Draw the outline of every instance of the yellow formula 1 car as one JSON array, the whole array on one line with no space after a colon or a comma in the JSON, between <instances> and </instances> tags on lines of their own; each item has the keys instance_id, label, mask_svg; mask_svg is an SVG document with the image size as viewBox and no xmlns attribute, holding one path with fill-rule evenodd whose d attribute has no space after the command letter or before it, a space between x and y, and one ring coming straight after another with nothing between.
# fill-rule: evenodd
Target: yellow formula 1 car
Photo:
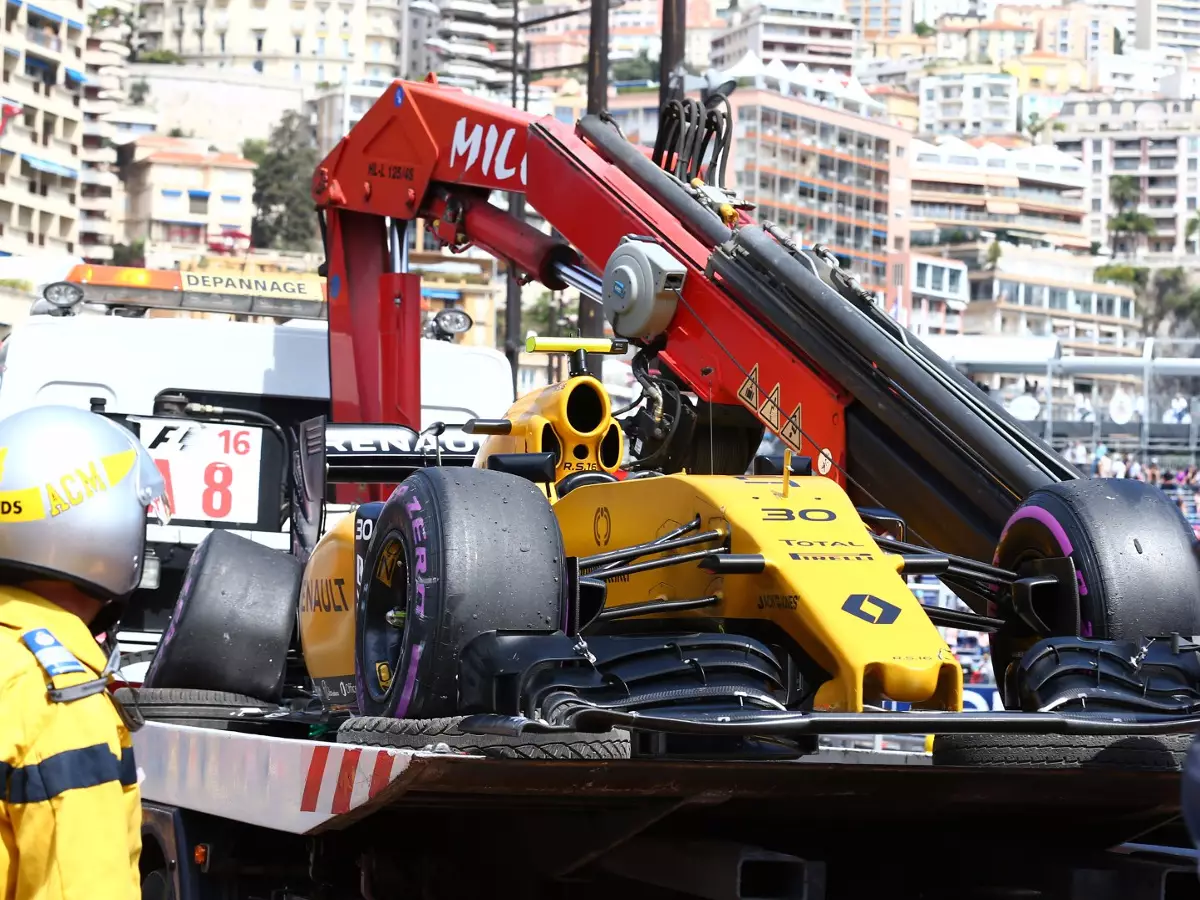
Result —
<instances>
[{"instance_id":1,"label":"yellow formula 1 car","mask_svg":"<svg viewBox=\"0 0 1200 900\"><path fill-rule=\"evenodd\" d=\"M1015 572L908 544L903 521L883 510L858 508L836 481L812 473L810 460L760 455L747 476L666 473L638 464L602 385L586 371L584 350L624 350L623 342L531 341L529 349L571 352L570 377L519 399L504 419L468 421L463 429L482 441L474 456L418 450L420 435L396 426L328 426L314 419L295 459L296 496L291 559L217 531L199 548L175 618L186 626L167 636L145 683L152 701L155 687L206 687L288 704L310 689L318 700L271 719L342 720L339 740L419 747L438 742L474 747L519 748L522 755L626 756L630 732L651 736L634 746L689 753L805 752L821 733L930 733L1120 734L1132 731L1182 732L1195 725L1189 705L1200 677L1186 639L1152 641L1142 647L1063 634L1039 618L1038 597L1074 597L1078 582L1071 559L1041 558ZM1004 624L1002 614L1027 623L1023 651L1008 668L1005 690L1009 712L963 713L963 673L937 625L994 632ZM205 632L205 583L258 568L241 592L253 647L208 670L201 685L185 666ZM360 484L397 482L387 500L361 503L318 538L327 479ZM913 573L939 575L964 595L985 597L995 616L924 606L905 580ZM291 667L262 665L262 651L284 659L289 649L273 631L299 616ZM269 565L281 590L257 590Z\"/></svg>"}]
</instances>

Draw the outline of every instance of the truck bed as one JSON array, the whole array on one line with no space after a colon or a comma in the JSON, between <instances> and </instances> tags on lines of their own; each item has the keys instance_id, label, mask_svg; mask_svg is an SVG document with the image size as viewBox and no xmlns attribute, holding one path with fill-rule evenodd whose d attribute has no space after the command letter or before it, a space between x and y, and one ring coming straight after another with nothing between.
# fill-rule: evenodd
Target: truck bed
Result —
<instances>
[{"instance_id":1,"label":"truck bed","mask_svg":"<svg viewBox=\"0 0 1200 900\"><path fill-rule=\"evenodd\" d=\"M1111 769L985 769L934 767L926 754L830 749L797 762L753 762L650 760L591 762L486 759L447 752L414 752L147 722L134 737L144 799L293 834L308 834L341 829L386 808L523 809L553 811L569 802L572 811L642 808L658 822L683 812L693 826L702 818L714 827L810 829L819 824L821 843L858 833L867 823L932 840L955 841L983 820L993 829L1019 828L1022 842L1062 844L1065 822L1072 841L1100 848L1135 839L1175 820L1180 806L1178 774L1166 772L1115 771Z\"/></svg>"}]
</instances>

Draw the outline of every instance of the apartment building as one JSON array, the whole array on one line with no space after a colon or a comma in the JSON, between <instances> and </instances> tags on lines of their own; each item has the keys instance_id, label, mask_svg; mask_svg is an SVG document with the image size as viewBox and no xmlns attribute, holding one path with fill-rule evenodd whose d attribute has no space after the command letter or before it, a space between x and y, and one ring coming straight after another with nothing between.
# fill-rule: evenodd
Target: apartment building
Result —
<instances>
[{"instance_id":1,"label":"apartment building","mask_svg":"<svg viewBox=\"0 0 1200 900\"><path fill-rule=\"evenodd\" d=\"M383 94L391 82L379 82L363 81L356 83L332 85L318 91L307 106L313 117L316 141L319 153L323 159Z\"/></svg>"},{"instance_id":2,"label":"apartment building","mask_svg":"<svg viewBox=\"0 0 1200 900\"><path fill-rule=\"evenodd\" d=\"M117 146L120 139L116 122L110 117L118 115L127 98L126 89L129 51L124 28L116 17L107 17L102 21L98 14L92 18L83 53L86 80L83 86L82 108L83 116L80 144L81 180L78 201L80 211L79 232L80 253L89 262L105 263L113 258L113 246L121 232L121 215L125 202L122 187L116 176Z\"/></svg>"},{"instance_id":3,"label":"apartment building","mask_svg":"<svg viewBox=\"0 0 1200 900\"><path fill-rule=\"evenodd\" d=\"M888 84L877 84L865 89L869 96L883 107L883 118L892 125L914 134L918 131L920 118L920 105L918 95L899 86Z\"/></svg>"},{"instance_id":4,"label":"apartment building","mask_svg":"<svg viewBox=\"0 0 1200 900\"><path fill-rule=\"evenodd\" d=\"M1036 48L1037 30L1029 25L1019 23L985 20L978 16L946 15L937 20L937 37L936 54L938 59L961 61L967 64L1001 64Z\"/></svg>"},{"instance_id":5,"label":"apartment building","mask_svg":"<svg viewBox=\"0 0 1200 900\"><path fill-rule=\"evenodd\" d=\"M852 97L825 92L808 98L784 94L773 83L769 90L748 77L730 97L735 129L727 180L736 187L747 201L757 205L756 218L771 221L805 244L822 243L843 257L843 261L868 289L878 292L891 305L899 297L907 304L906 277L909 230L909 133L888 123L877 103L862 104ZM651 147L658 131L657 97L647 93L622 93L609 97L609 112L630 141Z\"/></svg>"},{"instance_id":6,"label":"apartment building","mask_svg":"<svg viewBox=\"0 0 1200 900\"><path fill-rule=\"evenodd\" d=\"M1200 0L1136 0L1136 48L1143 50L1156 50L1160 48L1175 48L1193 54L1200 50Z\"/></svg>"},{"instance_id":7,"label":"apartment building","mask_svg":"<svg viewBox=\"0 0 1200 900\"><path fill-rule=\"evenodd\" d=\"M928 58L934 55L936 47L936 38L932 36L920 37L911 33L906 33L891 37L876 37L862 40L863 58L875 60L915 58Z\"/></svg>"},{"instance_id":8,"label":"apartment building","mask_svg":"<svg viewBox=\"0 0 1200 900\"><path fill-rule=\"evenodd\" d=\"M772 222L804 244L822 243L841 256L866 287L884 297L890 305L903 294L909 235L908 198L910 134L877 118L869 118L810 101L762 90L739 91L733 95L735 128L732 171L736 172L737 185L746 200L757 205L756 218Z\"/></svg>"},{"instance_id":9,"label":"apartment building","mask_svg":"<svg viewBox=\"0 0 1200 900\"><path fill-rule=\"evenodd\" d=\"M913 252L908 260L910 307L904 324L917 336L963 334L963 313L971 299L967 264L961 260Z\"/></svg>"},{"instance_id":10,"label":"apartment building","mask_svg":"<svg viewBox=\"0 0 1200 900\"><path fill-rule=\"evenodd\" d=\"M493 2L489 0L437 0L439 16L433 26L435 35L426 43L435 53L433 67L442 82L473 91L498 90L512 82L513 43L512 38L513 7L512 0Z\"/></svg>"},{"instance_id":11,"label":"apartment building","mask_svg":"<svg viewBox=\"0 0 1200 900\"><path fill-rule=\"evenodd\" d=\"M1016 78L1018 97L1033 91L1048 90L1053 93L1088 90L1088 66L1084 60L1062 56L1052 51L1035 50L1007 61L1004 65L1004 71Z\"/></svg>"},{"instance_id":12,"label":"apartment building","mask_svg":"<svg viewBox=\"0 0 1200 900\"><path fill-rule=\"evenodd\" d=\"M1123 53L1101 53L1089 60L1089 83L1093 92L1110 95L1141 96L1160 93L1162 79L1172 73L1183 63L1166 50L1157 53L1126 48Z\"/></svg>"},{"instance_id":13,"label":"apartment building","mask_svg":"<svg viewBox=\"0 0 1200 900\"><path fill-rule=\"evenodd\" d=\"M993 268L976 267L970 274L971 301L964 315L964 333L1024 337L1057 336L1064 355L1113 356L1137 356L1140 352L1141 322L1133 290L1123 285L1096 282L1094 272L1098 259L1054 251L1006 246ZM1037 379L1055 420L1074 418L1082 396L1095 409L1105 408L1118 388L1130 377L1094 375ZM994 374L972 376L1002 395L1019 388L1025 376Z\"/></svg>"},{"instance_id":14,"label":"apartment building","mask_svg":"<svg viewBox=\"0 0 1200 900\"><path fill-rule=\"evenodd\" d=\"M150 135L140 138L119 150L127 197L125 229L126 241L145 240L148 265L174 265L177 258L205 251L210 245L223 246L225 237L241 241L250 233L253 217L254 164L238 155L208 150L207 141Z\"/></svg>"},{"instance_id":15,"label":"apartment building","mask_svg":"<svg viewBox=\"0 0 1200 900\"><path fill-rule=\"evenodd\" d=\"M1100 9L1083 2L1075 2L1063 6L1011 5L1004 4L996 7L995 14L997 20L1011 24L1032 26L1036 32L1036 49L1068 60L1089 60L1100 54L1114 52L1120 19L1115 13L1105 9Z\"/></svg>"},{"instance_id":16,"label":"apartment building","mask_svg":"<svg viewBox=\"0 0 1200 900\"><path fill-rule=\"evenodd\" d=\"M1180 253L1187 251L1186 224L1197 215L1200 179L1200 101L1133 98L1114 100L1081 97L1065 103L1058 120L1066 130L1054 133L1053 140L1058 149L1080 160L1087 177L1086 213L1089 238L1119 254ZM1117 209L1111 198L1112 179L1117 175L1133 178L1139 190L1136 211L1152 218L1154 232L1148 235L1112 235L1107 225Z\"/></svg>"},{"instance_id":17,"label":"apartment building","mask_svg":"<svg viewBox=\"0 0 1200 900\"><path fill-rule=\"evenodd\" d=\"M79 254L80 143L83 131L83 56L86 28L84 0L46 0L44 6L9 3L4 6L0 79L0 102L21 111L10 121L0 143L0 251L8 256L46 253Z\"/></svg>"},{"instance_id":18,"label":"apartment building","mask_svg":"<svg viewBox=\"0 0 1200 900\"><path fill-rule=\"evenodd\" d=\"M911 32L914 21L913 16L913 0L845 0L846 15L858 26L861 36L866 39L889 38Z\"/></svg>"},{"instance_id":19,"label":"apartment building","mask_svg":"<svg viewBox=\"0 0 1200 900\"><path fill-rule=\"evenodd\" d=\"M856 42L856 26L844 13L841 0L764 0L732 16L732 23L712 40L711 66L719 70L730 69L750 52L769 64L777 60L789 68L800 65L817 72L833 71L845 75L851 75Z\"/></svg>"},{"instance_id":20,"label":"apartment building","mask_svg":"<svg viewBox=\"0 0 1200 900\"><path fill-rule=\"evenodd\" d=\"M1092 243L1084 229L1084 192L1088 179L1077 159L1046 145L1009 149L987 142L979 147L948 137L935 144L915 139L912 146L911 225L913 246L936 246L988 242L997 237L1014 242L1060 248L1074 252L1088 252Z\"/></svg>"},{"instance_id":21,"label":"apartment building","mask_svg":"<svg viewBox=\"0 0 1200 900\"><path fill-rule=\"evenodd\" d=\"M141 35L147 51L170 51L186 62L213 68L228 68L306 84L359 80L366 77L388 80L422 70L424 43L416 36L429 26L427 20L438 13L431 0L390 0L386 4L368 0L233 0L215 0L211 5L183 0L145 0L140 5L142 17Z\"/></svg>"},{"instance_id":22,"label":"apartment building","mask_svg":"<svg viewBox=\"0 0 1200 900\"><path fill-rule=\"evenodd\" d=\"M996 72L992 66L954 69L936 69L920 79L918 92L920 97L919 130L921 134L964 136L999 134L1010 134L1017 130L1017 114L1019 97L1018 80L1012 75Z\"/></svg>"}]
</instances>

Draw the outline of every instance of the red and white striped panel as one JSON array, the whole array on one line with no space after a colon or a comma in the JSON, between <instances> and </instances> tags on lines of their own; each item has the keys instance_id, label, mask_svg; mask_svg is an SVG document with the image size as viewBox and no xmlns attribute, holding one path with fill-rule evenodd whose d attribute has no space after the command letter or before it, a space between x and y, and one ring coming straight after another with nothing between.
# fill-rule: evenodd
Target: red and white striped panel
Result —
<instances>
[{"instance_id":1,"label":"red and white striped panel","mask_svg":"<svg viewBox=\"0 0 1200 900\"><path fill-rule=\"evenodd\" d=\"M416 754L410 751L344 745L150 722L133 734L136 762L147 774L141 790L144 799L295 834L307 833L368 802L404 772Z\"/></svg>"},{"instance_id":2,"label":"red and white striped panel","mask_svg":"<svg viewBox=\"0 0 1200 900\"><path fill-rule=\"evenodd\" d=\"M309 755L300 803L300 811L307 813L327 813L341 815L360 806L380 793L407 767L411 755L385 749L328 744L313 745Z\"/></svg>"}]
</instances>

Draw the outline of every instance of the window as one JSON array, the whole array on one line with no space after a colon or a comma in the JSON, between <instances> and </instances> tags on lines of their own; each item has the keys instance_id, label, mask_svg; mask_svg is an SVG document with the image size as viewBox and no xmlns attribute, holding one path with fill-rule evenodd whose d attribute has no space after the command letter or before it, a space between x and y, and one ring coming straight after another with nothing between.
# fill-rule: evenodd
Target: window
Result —
<instances>
[{"instance_id":1,"label":"window","mask_svg":"<svg viewBox=\"0 0 1200 900\"><path fill-rule=\"evenodd\" d=\"M1102 173L1102 160L1098 159L1094 159L1092 163L1092 169L1093 173Z\"/></svg>"},{"instance_id":2,"label":"window","mask_svg":"<svg viewBox=\"0 0 1200 900\"><path fill-rule=\"evenodd\" d=\"M1121 317L1127 319L1132 318L1132 301L1127 298L1123 298L1120 303Z\"/></svg>"},{"instance_id":3,"label":"window","mask_svg":"<svg viewBox=\"0 0 1200 900\"><path fill-rule=\"evenodd\" d=\"M1189 211L1193 211L1197 209L1197 197L1188 197L1187 200L1187 208Z\"/></svg>"},{"instance_id":4,"label":"window","mask_svg":"<svg viewBox=\"0 0 1200 900\"><path fill-rule=\"evenodd\" d=\"M995 298L1002 302L1013 303L1019 302L1020 294L1020 283L1004 280L997 281L998 296Z\"/></svg>"},{"instance_id":5,"label":"window","mask_svg":"<svg viewBox=\"0 0 1200 900\"><path fill-rule=\"evenodd\" d=\"M928 271L929 267L927 263L918 262L917 267L916 285L919 287L925 287L928 280Z\"/></svg>"},{"instance_id":6,"label":"window","mask_svg":"<svg viewBox=\"0 0 1200 900\"><path fill-rule=\"evenodd\" d=\"M302 53L301 46L301 37L297 36L294 41L294 52L298 55Z\"/></svg>"},{"instance_id":7,"label":"window","mask_svg":"<svg viewBox=\"0 0 1200 900\"><path fill-rule=\"evenodd\" d=\"M206 215L208 211L208 194L198 195L194 193L189 193L188 204L189 210L189 214L196 215Z\"/></svg>"},{"instance_id":8,"label":"window","mask_svg":"<svg viewBox=\"0 0 1200 900\"><path fill-rule=\"evenodd\" d=\"M904 238L901 236L895 236L893 243L894 249L897 251L904 251Z\"/></svg>"},{"instance_id":9,"label":"window","mask_svg":"<svg viewBox=\"0 0 1200 900\"><path fill-rule=\"evenodd\" d=\"M167 242L173 244L196 245L202 242L204 236L205 226L198 224L185 224L161 222L155 221L152 226L152 235L154 240Z\"/></svg>"},{"instance_id":10,"label":"window","mask_svg":"<svg viewBox=\"0 0 1200 900\"><path fill-rule=\"evenodd\" d=\"M325 37L319 37L317 41L317 53L320 57L325 55Z\"/></svg>"},{"instance_id":11,"label":"window","mask_svg":"<svg viewBox=\"0 0 1200 900\"><path fill-rule=\"evenodd\" d=\"M1049 306L1051 309L1066 310L1068 306L1068 300L1069 294L1067 290L1058 288L1049 288Z\"/></svg>"},{"instance_id":12,"label":"window","mask_svg":"<svg viewBox=\"0 0 1200 900\"><path fill-rule=\"evenodd\" d=\"M948 292L954 294L959 293L961 285L961 271L957 269L950 269L948 272Z\"/></svg>"},{"instance_id":13,"label":"window","mask_svg":"<svg viewBox=\"0 0 1200 900\"><path fill-rule=\"evenodd\" d=\"M982 95L982 88L977 86L973 88L973 99L981 99Z\"/></svg>"},{"instance_id":14,"label":"window","mask_svg":"<svg viewBox=\"0 0 1200 900\"><path fill-rule=\"evenodd\" d=\"M342 57L350 57L350 45L348 39L342 39Z\"/></svg>"},{"instance_id":15,"label":"window","mask_svg":"<svg viewBox=\"0 0 1200 900\"><path fill-rule=\"evenodd\" d=\"M255 32L255 53L262 53L264 45L264 33L260 32Z\"/></svg>"},{"instance_id":16,"label":"window","mask_svg":"<svg viewBox=\"0 0 1200 900\"><path fill-rule=\"evenodd\" d=\"M264 64L262 59L256 59L253 64L253 70L256 72L261 74L264 70Z\"/></svg>"},{"instance_id":17,"label":"window","mask_svg":"<svg viewBox=\"0 0 1200 900\"><path fill-rule=\"evenodd\" d=\"M319 64L317 70L317 78L318 82L325 82L325 68L323 64Z\"/></svg>"},{"instance_id":18,"label":"window","mask_svg":"<svg viewBox=\"0 0 1200 900\"><path fill-rule=\"evenodd\" d=\"M223 55L226 51L226 36L224 32L219 33L219 52Z\"/></svg>"},{"instance_id":19,"label":"window","mask_svg":"<svg viewBox=\"0 0 1200 900\"><path fill-rule=\"evenodd\" d=\"M932 269L932 274L931 289L939 292L943 290L945 272L945 268L941 266L934 266Z\"/></svg>"},{"instance_id":20,"label":"window","mask_svg":"<svg viewBox=\"0 0 1200 900\"><path fill-rule=\"evenodd\" d=\"M1093 139L1092 142L1092 151L1097 154L1102 153L1103 149L1103 141L1099 139Z\"/></svg>"},{"instance_id":21,"label":"window","mask_svg":"<svg viewBox=\"0 0 1200 900\"><path fill-rule=\"evenodd\" d=\"M1091 208L1093 212L1102 212L1102 198L1093 198L1091 202Z\"/></svg>"},{"instance_id":22,"label":"window","mask_svg":"<svg viewBox=\"0 0 1200 900\"><path fill-rule=\"evenodd\" d=\"M1199 161L1195 158L1189 158L1187 162L1187 170L1190 172L1196 172L1198 169L1198 163Z\"/></svg>"}]
</instances>

